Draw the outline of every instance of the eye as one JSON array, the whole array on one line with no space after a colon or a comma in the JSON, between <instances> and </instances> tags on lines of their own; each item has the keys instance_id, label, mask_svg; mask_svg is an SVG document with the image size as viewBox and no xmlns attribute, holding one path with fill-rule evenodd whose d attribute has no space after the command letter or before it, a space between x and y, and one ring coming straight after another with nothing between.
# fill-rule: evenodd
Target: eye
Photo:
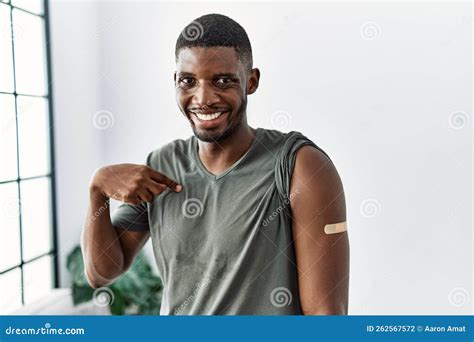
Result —
<instances>
[{"instance_id":1,"label":"eye","mask_svg":"<svg viewBox=\"0 0 474 342\"><path fill-rule=\"evenodd\" d=\"M189 87L192 86L195 82L194 78L190 77L180 77L178 80L178 84L185 87Z\"/></svg>"},{"instance_id":2,"label":"eye","mask_svg":"<svg viewBox=\"0 0 474 342\"><path fill-rule=\"evenodd\" d=\"M215 82L216 85L220 87L224 87L232 83L233 81L233 79L228 77L220 77L222 78L218 78Z\"/></svg>"}]
</instances>

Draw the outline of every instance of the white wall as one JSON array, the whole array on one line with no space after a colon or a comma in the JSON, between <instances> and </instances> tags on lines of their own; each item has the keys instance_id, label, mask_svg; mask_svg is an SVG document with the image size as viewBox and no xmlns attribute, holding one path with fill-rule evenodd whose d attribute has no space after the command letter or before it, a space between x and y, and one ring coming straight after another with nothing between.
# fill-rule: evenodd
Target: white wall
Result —
<instances>
[{"instance_id":1,"label":"white wall","mask_svg":"<svg viewBox=\"0 0 474 342\"><path fill-rule=\"evenodd\" d=\"M60 270L60 282L63 287L69 285L66 267L66 256L78 242L86 213L88 200L88 185L92 172L103 163L101 156L103 148L100 133L92 124L93 114L100 109L99 69L98 60L97 10L97 3L61 2L52 2L50 6L50 14L53 86L55 147L56 163L57 210Z\"/></svg>"},{"instance_id":2,"label":"white wall","mask_svg":"<svg viewBox=\"0 0 474 342\"><path fill-rule=\"evenodd\" d=\"M175 40L186 23L203 14L214 12L230 15L245 27L253 45L255 66L260 68L262 75L259 91L249 98L248 117L252 126L302 131L330 154L342 177L346 193L351 249L350 314L467 314L472 313L472 131L472 14L470 4L348 3L219 3L109 2L74 4L52 2L53 53L56 111L57 158L61 249L77 238L85 210L88 180L96 165L123 162L143 162L148 152L164 143L192 133L176 106L172 79ZM101 108L112 113L113 125L104 130L96 130L91 123L92 115ZM283 113L282 121L276 116Z\"/></svg>"}]
</instances>

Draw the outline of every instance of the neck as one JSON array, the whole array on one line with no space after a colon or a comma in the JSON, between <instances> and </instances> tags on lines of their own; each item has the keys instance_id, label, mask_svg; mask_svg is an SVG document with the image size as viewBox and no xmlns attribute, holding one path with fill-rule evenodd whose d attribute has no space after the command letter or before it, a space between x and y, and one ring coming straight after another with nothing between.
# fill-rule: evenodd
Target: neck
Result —
<instances>
[{"instance_id":1,"label":"neck","mask_svg":"<svg viewBox=\"0 0 474 342\"><path fill-rule=\"evenodd\" d=\"M202 162L208 171L214 174L218 174L223 172L232 165L245 154L250 147L255 136L256 130L247 125L244 121L241 126L232 135L221 141L217 142L206 142L198 141L199 151L199 156Z\"/></svg>"}]
</instances>

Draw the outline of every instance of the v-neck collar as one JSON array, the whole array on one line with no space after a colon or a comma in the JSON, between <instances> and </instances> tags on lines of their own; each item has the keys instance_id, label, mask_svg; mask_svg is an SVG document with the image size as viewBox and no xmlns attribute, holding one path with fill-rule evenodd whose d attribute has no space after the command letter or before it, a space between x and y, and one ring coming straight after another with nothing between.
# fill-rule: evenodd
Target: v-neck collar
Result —
<instances>
[{"instance_id":1,"label":"v-neck collar","mask_svg":"<svg viewBox=\"0 0 474 342\"><path fill-rule=\"evenodd\" d=\"M196 136L192 136L192 147L193 153L192 153L196 163L201 170L206 176L212 180L218 180L224 177L233 170L243 161L259 140L260 136L261 128L257 128L252 142L250 146L246 152L234 163L230 167L220 174L216 175L207 170L199 156L199 150L198 152L199 147Z\"/></svg>"}]
</instances>

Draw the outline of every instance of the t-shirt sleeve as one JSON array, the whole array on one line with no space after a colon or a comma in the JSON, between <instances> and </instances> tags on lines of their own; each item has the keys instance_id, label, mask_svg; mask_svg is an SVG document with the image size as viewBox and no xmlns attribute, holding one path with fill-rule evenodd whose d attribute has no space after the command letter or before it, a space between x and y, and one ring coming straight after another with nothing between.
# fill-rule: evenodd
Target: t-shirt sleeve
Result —
<instances>
[{"instance_id":1,"label":"t-shirt sleeve","mask_svg":"<svg viewBox=\"0 0 474 342\"><path fill-rule=\"evenodd\" d=\"M131 231L149 231L148 204L143 202L136 206L129 204L125 203L121 203L113 213L112 213L111 217L112 225L119 228L124 229ZM150 161L151 153L147 159L146 165L150 166Z\"/></svg>"},{"instance_id":2,"label":"t-shirt sleeve","mask_svg":"<svg viewBox=\"0 0 474 342\"><path fill-rule=\"evenodd\" d=\"M280 199L286 203L291 199L292 194L290 194L291 179L295 164L297 152L300 148L306 145L312 146L319 150L332 162L328 155L312 141L302 134L301 133L292 131L287 134L283 141L283 145L277 156L275 168L275 179Z\"/></svg>"},{"instance_id":3,"label":"t-shirt sleeve","mask_svg":"<svg viewBox=\"0 0 474 342\"><path fill-rule=\"evenodd\" d=\"M111 218L112 224L115 227L131 231L149 231L148 211L147 204L142 202L142 203L136 206L129 204L125 203L121 203L113 213Z\"/></svg>"}]
</instances>

